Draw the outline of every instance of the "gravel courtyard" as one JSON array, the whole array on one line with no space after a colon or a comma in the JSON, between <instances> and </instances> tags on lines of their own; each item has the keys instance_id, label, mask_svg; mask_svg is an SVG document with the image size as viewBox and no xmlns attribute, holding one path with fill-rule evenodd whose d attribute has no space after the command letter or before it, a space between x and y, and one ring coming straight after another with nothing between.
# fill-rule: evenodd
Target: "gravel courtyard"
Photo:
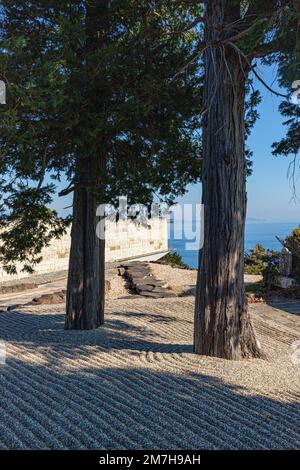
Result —
<instances>
[{"instance_id":1,"label":"gravel courtyard","mask_svg":"<svg viewBox=\"0 0 300 470\"><path fill-rule=\"evenodd\" d=\"M296 449L300 449L300 365L292 362L293 343L300 338L300 316L267 305L251 305L256 330L268 359L236 362L192 355L193 317L194 296L154 300L127 297L111 300L106 304L106 325L95 331L80 332L63 330L63 306L29 306L19 310L0 313L0 337L5 343L7 354L6 364L0 367L0 394L1 406L0 429L0 449Z\"/></svg>"}]
</instances>

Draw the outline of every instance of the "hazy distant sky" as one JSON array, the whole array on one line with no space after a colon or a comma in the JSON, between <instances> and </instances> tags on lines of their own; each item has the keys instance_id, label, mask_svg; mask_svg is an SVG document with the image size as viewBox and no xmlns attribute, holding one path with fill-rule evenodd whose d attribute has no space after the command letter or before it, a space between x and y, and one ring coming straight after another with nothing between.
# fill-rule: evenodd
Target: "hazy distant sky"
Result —
<instances>
[{"instance_id":1,"label":"hazy distant sky","mask_svg":"<svg viewBox=\"0 0 300 470\"><path fill-rule=\"evenodd\" d=\"M261 91L263 99L259 108L260 118L257 122L248 142L254 153L253 175L248 179L248 220L256 219L264 221L300 222L300 203L295 203L292 199L292 191L288 177L288 168L292 158L274 157L272 153L271 145L285 135L285 130L283 126L283 120L278 110L281 100L263 87L257 80L255 84ZM201 183L190 187L186 195L178 200L179 203L199 203L201 199ZM273 88L279 90L276 80L276 69L272 67L265 68L257 67L267 84L273 84ZM64 198L55 198L53 206L62 213L62 208L71 204L71 196ZM300 195L300 177L298 186Z\"/></svg>"}]
</instances>

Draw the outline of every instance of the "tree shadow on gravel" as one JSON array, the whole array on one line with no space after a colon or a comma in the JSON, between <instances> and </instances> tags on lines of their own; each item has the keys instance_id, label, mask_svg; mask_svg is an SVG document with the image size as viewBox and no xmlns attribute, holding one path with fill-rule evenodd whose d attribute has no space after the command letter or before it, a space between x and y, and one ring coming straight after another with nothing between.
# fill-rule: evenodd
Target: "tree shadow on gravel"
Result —
<instances>
[{"instance_id":1,"label":"tree shadow on gravel","mask_svg":"<svg viewBox=\"0 0 300 470\"><path fill-rule=\"evenodd\" d=\"M128 323L115 312L109 315L106 326L90 331L63 331L64 315L6 312L0 315L0 327L1 339L6 339L9 344L6 364L0 368L1 415L0 420L0 449L240 449L300 449L300 394L288 389L275 393L280 387L274 378L274 396L262 396L247 384L247 371L243 377L245 386L241 387L212 376L218 373L213 359L199 358L199 371L191 370L188 362L182 360L180 354L192 352L192 337L190 344L167 343L165 337L151 336L145 320L145 328ZM259 370L252 369L259 379ZM133 317L136 312L126 312Z\"/></svg>"},{"instance_id":2,"label":"tree shadow on gravel","mask_svg":"<svg viewBox=\"0 0 300 470\"><path fill-rule=\"evenodd\" d=\"M193 349L191 336L191 344L185 344L166 342L166 338L161 338L160 333L156 330L147 328L147 320L142 324L136 325L118 318L117 312L110 314L104 325L95 330L64 330L64 314L35 314L12 311L0 314L0 339L9 341L18 342L46 347L55 344L60 344L71 345L80 347L89 346L98 346L106 349L123 350L149 351L164 353L192 353ZM124 315L122 311L122 317L127 317L132 318L136 312L128 312ZM150 316L151 321L155 315L146 313L146 318ZM135 317L140 318L140 311ZM161 317L161 315L156 315L156 317Z\"/></svg>"},{"instance_id":3,"label":"tree shadow on gravel","mask_svg":"<svg viewBox=\"0 0 300 470\"><path fill-rule=\"evenodd\" d=\"M163 370L163 363L160 370L147 367L145 363L128 363L126 356L107 359L86 354L84 365L76 363L76 351L70 348L52 351L47 365L25 363L21 358L10 358L7 364L0 371L0 392L2 399L3 413L0 419L0 448L19 449L150 449L300 449L299 410L299 397L290 398L291 403L283 403L278 399L250 394L249 390L227 383L203 373L192 372L181 373ZM72 358L75 362L62 365L62 358L71 362Z\"/></svg>"},{"instance_id":4,"label":"tree shadow on gravel","mask_svg":"<svg viewBox=\"0 0 300 470\"><path fill-rule=\"evenodd\" d=\"M276 299L278 300L272 299L267 301L267 304L272 307L279 310L283 311L292 315L295 315L295 317L300 316L300 300L291 299L287 298L284 298L280 299Z\"/></svg>"}]
</instances>

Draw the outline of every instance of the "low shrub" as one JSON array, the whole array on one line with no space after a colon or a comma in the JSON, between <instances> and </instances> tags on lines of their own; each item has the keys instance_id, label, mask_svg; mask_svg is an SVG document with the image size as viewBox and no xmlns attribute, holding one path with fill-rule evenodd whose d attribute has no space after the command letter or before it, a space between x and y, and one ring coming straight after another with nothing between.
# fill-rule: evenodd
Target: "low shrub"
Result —
<instances>
[{"instance_id":1,"label":"low shrub","mask_svg":"<svg viewBox=\"0 0 300 470\"><path fill-rule=\"evenodd\" d=\"M262 273L263 275L263 283L267 291L268 291L274 288L275 283L275 279L279 274L279 254L276 256L274 256L269 259L267 264L265 268Z\"/></svg>"},{"instance_id":2,"label":"low shrub","mask_svg":"<svg viewBox=\"0 0 300 470\"><path fill-rule=\"evenodd\" d=\"M279 253L275 251L266 250L261 244L257 244L255 247L245 254L245 273L250 274L257 274L264 275L265 271L267 270L270 263L275 265L279 265Z\"/></svg>"},{"instance_id":3,"label":"low shrub","mask_svg":"<svg viewBox=\"0 0 300 470\"><path fill-rule=\"evenodd\" d=\"M266 288L263 282L263 281L259 282L246 285L245 288L245 292L248 293L258 293L262 295L264 295L266 292Z\"/></svg>"},{"instance_id":4,"label":"low shrub","mask_svg":"<svg viewBox=\"0 0 300 470\"><path fill-rule=\"evenodd\" d=\"M174 252L172 253L168 253L163 257L159 260L156 262L160 264L165 264L169 265L173 267L178 267L184 269L190 269L190 267L183 261L181 256L178 253Z\"/></svg>"}]
</instances>

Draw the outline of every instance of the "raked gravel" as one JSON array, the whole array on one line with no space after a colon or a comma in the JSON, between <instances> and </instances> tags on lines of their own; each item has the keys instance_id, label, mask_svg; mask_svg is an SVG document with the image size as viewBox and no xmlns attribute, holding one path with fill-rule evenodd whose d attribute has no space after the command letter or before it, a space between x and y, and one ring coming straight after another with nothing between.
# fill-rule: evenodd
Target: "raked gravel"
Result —
<instances>
[{"instance_id":1,"label":"raked gravel","mask_svg":"<svg viewBox=\"0 0 300 470\"><path fill-rule=\"evenodd\" d=\"M300 338L300 317L265 305L251 305L251 309L258 335L268 359L237 362L197 356L192 353L194 297L181 298L150 300L141 298L110 300L107 305L105 326L95 331L64 331L62 306L41 306L0 313L0 336L5 342L7 353L6 365L0 367L0 449L256 449L300 449L300 364L292 364L293 343Z\"/></svg>"},{"instance_id":2,"label":"raked gravel","mask_svg":"<svg viewBox=\"0 0 300 470\"><path fill-rule=\"evenodd\" d=\"M170 290L172 290L175 294L180 296L191 295L195 295L196 289L197 274L197 270L193 269L184 269L176 267L171 267L169 264L153 263L149 263L150 269L152 273L156 278L164 281ZM245 274L244 276L245 284L251 284L259 282L262 278L262 275Z\"/></svg>"}]
</instances>

